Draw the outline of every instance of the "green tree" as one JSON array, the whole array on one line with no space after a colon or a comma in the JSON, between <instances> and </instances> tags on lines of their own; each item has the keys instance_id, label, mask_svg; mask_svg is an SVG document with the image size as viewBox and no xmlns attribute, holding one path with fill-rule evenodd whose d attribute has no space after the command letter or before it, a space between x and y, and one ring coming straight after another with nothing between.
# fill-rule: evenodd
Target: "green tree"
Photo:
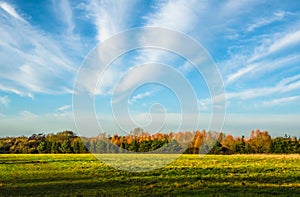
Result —
<instances>
[{"instance_id":1,"label":"green tree","mask_svg":"<svg viewBox=\"0 0 300 197\"><path fill-rule=\"evenodd\" d=\"M131 144L129 146L129 151L136 152L138 152L138 147L139 149L138 144L136 140L133 140Z\"/></svg>"},{"instance_id":2,"label":"green tree","mask_svg":"<svg viewBox=\"0 0 300 197\"><path fill-rule=\"evenodd\" d=\"M44 142L42 142L38 145L37 150L39 153L46 153L46 142L42 141Z\"/></svg>"},{"instance_id":3,"label":"green tree","mask_svg":"<svg viewBox=\"0 0 300 197\"><path fill-rule=\"evenodd\" d=\"M64 141L63 142L61 145L60 149L62 153L72 153L72 149L70 145L70 141L66 140Z\"/></svg>"},{"instance_id":4,"label":"green tree","mask_svg":"<svg viewBox=\"0 0 300 197\"><path fill-rule=\"evenodd\" d=\"M106 146L107 148L106 142L105 142L102 140L97 140L96 144L96 148L95 153L106 153Z\"/></svg>"},{"instance_id":5,"label":"green tree","mask_svg":"<svg viewBox=\"0 0 300 197\"><path fill-rule=\"evenodd\" d=\"M60 145L61 147L60 143L55 141L56 142L52 142L51 147L51 153L60 153L61 152L60 149Z\"/></svg>"}]
</instances>

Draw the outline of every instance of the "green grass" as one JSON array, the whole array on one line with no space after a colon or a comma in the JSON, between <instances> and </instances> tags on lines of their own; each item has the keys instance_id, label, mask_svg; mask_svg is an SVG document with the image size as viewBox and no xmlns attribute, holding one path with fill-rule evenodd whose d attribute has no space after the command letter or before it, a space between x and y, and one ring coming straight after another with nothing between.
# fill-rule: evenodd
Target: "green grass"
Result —
<instances>
[{"instance_id":1,"label":"green grass","mask_svg":"<svg viewBox=\"0 0 300 197\"><path fill-rule=\"evenodd\" d=\"M151 171L136 173L117 170L101 162L92 155L88 154L66 155L27 155L0 155L0 196L18 196L22 195L33 196L49 195L54 196L144 196L234 196L300 196L300 155L236 155L224 156L208 155L200 157L197 155L183 155L173 162L163 168ZM118 160L119 155L103 155L112 160ZM168 159L171 155L156 155L160 160ZM148 159L154 155L141 155L141 157Z\"/></svg>"}]
</instances>

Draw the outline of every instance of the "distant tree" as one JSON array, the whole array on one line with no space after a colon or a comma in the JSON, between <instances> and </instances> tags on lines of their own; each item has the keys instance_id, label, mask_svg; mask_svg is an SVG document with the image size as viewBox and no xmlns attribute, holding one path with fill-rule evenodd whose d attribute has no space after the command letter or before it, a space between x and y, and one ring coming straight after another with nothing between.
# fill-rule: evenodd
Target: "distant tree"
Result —
<instances>
[{"instance_id":1,"label":"distant tree","mask_svg":"<svg viewBox=\"0 0 300 197\"><path fill-rule=\"evenodd\" d=\"M126 151L125 142L121 142L120 146L119 147L119 153L125 153L126 152L125 149Z\"/></svg>"},{"instance_id":2,"label":"distant tree","mask_svg":"<svg viewBox=\"0 0 300 197\"><path fill-rule=\"evenodd\" d=\"M196 133L195 140L193 146L194 150L193 148L193 154L198 154L199 152L199 148L203 142L204 140L204 136L199 132L200 133Z\"/></svg>"},{"instance_id":3,"label":"distant tree","mask_svg":"<svg viewBox=\"0 0 300 197\"><path fill-rule=\"evenodd\" d=\"M72 149L70 145L70 141L66 140L61 144L60 151L62 153L72 153Z\"/></svg>"},{"instance_id":4,"label":"distant tree","mask_svg":"<svg viewBox=\"0 0 300 197\"><path fill-rule=\"evenodd\" d=\"M222 144L218 141L216 141L216 143L213 147L209 152L209 154L228 154L228 152L226 148L222 146Z\"/></svg>"},{"instance_id":5,"label":"distant tree","mask_svg":"<svg viewBox=\"0 0 300 197\"><path fill-rule=\"evenodd\" d=\"M95 153L106 153L106 146L107 148L106 142L102 140L98 140L96 143L96 148Z\"/></svg>"},{"instance_id":6,"label":"distant tree","mask_svg":"<svg viewBox=\"0 0 300 197\"><path fill-rule=\"evenodd\" d=\"M168 145L170 148L170 152L173 153L178 153L182 151L183 147L175 140L171 140Z\"/></svg>"},{"instance_id":7,"label":"distant tree","mask_svg":"<svg viewBox=\"0 0 300 197\"><path fill-rule=\"evenodd\" d=\"M75 153L84 153L88 152L88 151L84 143L83 143L81 138L77 137L73 139L71 143L72 152Z\"/></svg>"},{"instance_id":8,"label":"distant tree","mask_svg":"<svg viewBox=\"0 0 300 197\"><path fill-rule=\"evenodd\" d=\"M46 142L42 142L38 145L37 150L40 154L41 153L46 153Z\"/></svg>"},{"instance_id":9,"label":"distant tree","mask_svg":"<svg viewBox=\"0 0 300 197\"><path fill-rule=\"evenodd\" d=\"M135 128L134 130L130 132L130 134L136 137L141 136L139 135L143 135L143 129L139 128Z\"/></svg>"},{"instance_id":10,"label":"distant tree","mask_svg":"<svg viewBox=\"0 0 300 197\"><path fill-rule=\"evenodd\" d=\"M133 140L131 144L129 145L129 149L127 150L134 152L138 152L139 146L138 148L138 144L136 140Z\"/></svg>"},{"instance_id":11,"label":"distant tree","mask_svg":"<svg viewBox=\"0 0 300 197\"><path fill-rule=\"evenodd\" d=\"M121 153L127 150L138 152L144 152L153 151L157 153L177 153L183 151L188 154L208 153L215 154L231 154L235 153L248 154L261 153L300 154L300 139L286 135L282 137L271 138L267 131L253 130L250 135L249 139L243 137L234 137L230 134L226 135L221 133L201 131L189 132L189 131L174 133L172 132L163 134L159 133L150 135L149 131L144 133L142 129L136 128L130 135L124 136L113 135L111 138L104 133L100 134L96 137L89 138L76 136L72 131L65 131L54 134L48 134L46 137L43 133L38 134L34 134L29 137L24 136L16 137L10 137L0 138L0 153L85 153L90 151L94 153ZM219 142L215 143L218 138Z\"/></svg>"},{"instance_id":12,"label":"distant tree","mask_svg":"<svg viewBox=\"0 0 300 197\"><path fill-rule=\"evenodd\" d=\"M275 153L275 145L274 140L271 140L269 147L268 153Z\"/></svg>"},{"instance_id":13,"label":"distant tree","mask_svg":"<svg viewBox=\"0 0 300 197\"><path fill-rule=\"evenodd\" d=\"M254 132L254 135L252 131L251 136L249 143L251 147L254 151L256 153L268 153L269 151L270 144L271 140L271 138L267 131L265 131L261 132L260 130L256 130L255 134Z\"/></svg>"},{"instance_id":14,"label":"distant tree","mask_svg":"<svg viewBox=\"0 0 300 197\"><path fill-rule=\"evenodd\" d=\"M70 131L62 131L64 132L60 132L56 134L56 137L58 141L62 143L63 142L68 140L71 141L75 138L76 138L76 136L74 132Z\"/></svg>"},{"instance_id":15,"label":"distant tree","mask_svg":"<svg viewBox=\"0 0 300 197\"><path fill-rule=\"evenodd\" d=\"M232 135L231 136L230 134L225 137L227 138L224 138L223 143L222 141L223 146L227 148L228 149L233 151L235 145L235 141Z\"/></svg>"},{"instance_id":16,"label":"distant tree","mask_svg":"<svg viewBox=\"0 0 300 197\"><path fill-rule=\"evenodd\" d=\"M51 153L61 153L60 148L61 145L60 142L56 142L56 141L52 143L51 148Z\"/></svg>"},{"instance_id":17,"label":"distant tree","mask_svg":"<svg viewBox=\"0 0 300 197\"><path fill-rule=\"evenodd\" d=\"M141 152L148 152L149 151L151 146L150 145L151 141L141 141L139 144L138 151Z\"/></svg>"}]
</instances>

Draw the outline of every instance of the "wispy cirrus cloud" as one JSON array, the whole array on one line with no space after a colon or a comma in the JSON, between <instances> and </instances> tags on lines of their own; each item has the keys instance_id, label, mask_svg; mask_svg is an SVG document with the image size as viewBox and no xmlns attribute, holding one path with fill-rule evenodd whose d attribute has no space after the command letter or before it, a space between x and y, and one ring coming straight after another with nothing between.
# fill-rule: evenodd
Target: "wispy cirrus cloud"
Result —
<instances>
[{"instance_id":1,"label":"wispy cirrus cloud","mask_svg":"<svg viewBox=\"0 0 300 197\"><path fill-rule=\"evenodd\" d=\"M299 30L284 32L283 34L279 35L271 35L271 39L270 37L265 39L260 46L257 47L253 56L249 58L248 62L252 62L271 55L284 50L291 46L300 44L300 30L298 29Z\"/></svg>"},{"instance_id":2,"label":"wispy cirrus cloud","mask_svg":"<svg viewBox=\"0 0 300 197\"><path fill-rule=\"evenodd\" d=\"M286 34L282 37L273 43L268 47L268 52L270 53L274 53L278 51L282 50L293 45L299 44L300 42L300 30L298 30L296 31L290 32Z\"/></svg>"},{"instance_id":3,"label":"wispy cirrus cloud","mask_svg":"<svg viewBox=\"0 0 300 197\"><path fill-rule=\"evenodd\" d=\"M133 96L129 102L131 104L132 104L137 101L145 98L146 97L150 96L153 92L149 91L146 91L146 92L138 94Z\"/></svg>"},{"instance_id":4,"label":"wispy cirrus cloud","mask_svg":"<svg viewBox=\"0 0 300 197\"><path fill-rule=\"evenodd\" d=\"M238 92L228 92L226 98L230 100L233 99L246 100L261 97L268 96L272 94L284 93L297 90L300 89L300 75L294 75L296 76L289 77L280 81L274 86L270 87L252 88L248 89Z\"/></svg>"},{"instance_id":5,"label":"wispy cirrus cloud","mask_svg":"<svg viewBox=\"0 0 300 197\"><path fill-rule=\"evenodd\" d=\"M9 106L8 105L10 102L10 98L9 100L8 96L4 96L0 97L0 104L5 106Z\"/></svg>"},{"instance_id":6,"label":"wispy cirrus cloud","mask_svg":"<svg viewBox=\"0 0 300 197\"><path fill-rule=\"evenodd\" d=\"M93 20L98 32L97 36L97 40L101 42L115 34L132 27L132 19L134 16L130 15L137 6L138 2L132 0L129 4L127 1L120 1L116 2L110 1L100 1L102 2L92 1L86 8L92 12ZM183 1L169 1L165 2L162 2L149 13L145 13L141 16L136 16L143 19L142 26L151 26L169 28L180 31L191 31L192 27L191 25L195 19L195 9L193 5L200 5L193 1L187 3ZM148 50L144 51L140 51L135 57L128 57L134 60L130 65L128 59L123 59L120 57L117 64L112 68L107 69L102 78L98 92L101 96L107 93L112 93L111 88L112 90L114 84L118 82L123 73L129 72L133 65L139 65L145 63L162 61L166 62L171 59L166 55L166 51L158 50ZM131 74L132 79L127 77L127 80L123 80L122 89L129 89L140 78L137 76L132 76ZM160 35L161 37L157 38L158 40L171 41L171 39L166 35ZM160 70L155 71L153 70L146 75L152 74L154 77ZM142 38L147 39L147 35L141 35ZM140 77L145 73L139 73ZM131 42L130 39L124 42Z\"/></svg>"},{"instance_id":7,"label":"wispy cirrus cloud","mask_svg":"<svg viewBox=\"0 0 300 197\"><path fill-rule=\"evenodd\" d=\"M0 38L1 36L0 45L1 46L0 53L1 62L0 65L1 69L0 80L1 85L0 90L11 92L24 96L31 96L35 93L65 93L67 89L71 89L71 84L65 81L66 76L74 75L76 70L74 63L62 49L62 45L53 37L42 30L32 25L18 13L16 8L12 4L2 2L0 12L5 17L0 18Z\"/></svg>"},{"instance_id":8,"label":"wispy cirrus cloud","mask_svg":"<svg viewBox=\"0 0 300 197\"><path fill-rule=\"evenodd\" d=\"M205 7L206 2L189 1L188 3L185 1L177 0L175 1L168 1L160 3L152 12L148 14L143 16L144 21L144 26L151 27L157 27L168 28L172 30L183 32L187 33L192 31L194 27L193 26L196 22L197 17L197 13ZM162 49L149 49L147 50L142 50L134 57L135 61L134 65L140 65L146 63L153 62L157 62L167 64L174 60L174 55L171 55L166 51ZM129 75L126 79L121 81L122 91L129 89L135 84L139 82L140 78L135 75ZM170 37L170 35L165 35L161 34L156 38L153 39L159 41L166 43L174 44L174 38ZM138 75L147 74L147 78L151 78L153 75L153 79L160 74L161 70L145 70ZM144 42L143 38L144 39L150 39L149 37L150 35L145 34L140 37L140 42ZM180 45L180 40L178 40L177 44Z\"/></svg>"},{"instance_id":9,"label":"wispy cirrus cloud","mask_svg":"<svg viewBox=\"0 0 300 197\"><path fill-rule=\"evenodd\" d=\"M97 41L102 42L113 35L120 32L125 30L131 26L130 22L132 19L132 13L135 8L135 5L139 2L134 0L129 2L125 0L121 0L117 2L115 1L104 0L102 1L90 1L87 6L87 10L91 11L91 15L94 23L97 29Z\"/></svg>"},{"instance_id":10,"label":"wispy cirrus cloud","mask_svg":"<svg viewBox=\"0 0 300 197\"><path fill-rule=\"evenodd\" d=\"M285 67L289 67L291 64L299 62L300 58L300 55L296 54L292 55L290 55L273 59L265 59L258 62L251 63L241 68L235 72L231 73L226 76L226 84L230 84L244 77L248 78L250 76L255 76L257 77L264 73L277 70L282 68Z\"/></svg>"},{"instance_id":11,"label":"wispy cirrus cloud","mask_svg":"<svg viewBox=\"0 0 300 197\"><path fill-rule=\"evenodd\" d=\"M289 104L297 106L300 83L298 63L300 59L299 50L300 37L299 30L300 17L299 12L299 2L295 1L287 3L276 1L271 4L256 0L235 1L231 0L222 2L210 1L185 1L181 0L165 1L150 1L146 3L139 1L111 1L105 0L83 1L79 3L75 1L53 1L49 4L44 4L43 17L39 15L34 6L30 7L16 1L0 0L0 89L1 93L12 93L24 97L38 98L34 100L23 98L27 102L37 102L41 99L39 94L67 94L72 93L73 80L83 56L98 43L102 43L110 37L129 28L148 26L163 27L183 32L197 40L205 47L222 71L228 93L229 110L244 112L238 108L249 104L249 108L259 105L262 114L259 118L251 117L251 126L257 121L264 121L264 113L268 113L272 106ZM121 93L139 84L145 76L149 79L160 74L160 70L146 69L127 76L125 80L120 80L124 74L134 67L144 63L155 62L171 65L192 83L200 93L202 89L195 79L193 66L168 53L168 51L159 50L141 50L134 53L135 57L130 56L122 57L102 76L102 87L98 90L90 89L106 98L111 95L115 84L119 82L124 84L119 86ZM37 109L18 109L24 113L11 117L1 118L1 126L5 125L9 128L22 130L21 126L17 128L16 121L23 125L30 122L30 129L57 128L66 128L73 121L68 107L63 98L56 106L51 106L48 110L56 112L52 114L41 115ZM198 103L202 111L209 113L212 99L199 98ZM162 34L157 36L157 42L167 42L180 45L179 41ZM146 91L131 98L137 102L149 96L146 92L153 87L145 87ZM234 124L247 124L248 118L242 118L240 114L232 118ZM297 116L290 122L291 117L283 115L277 119L283 119L289 124L298 125ZM141 41L149 39L145 33ZM268 118L268 124L272 124L273 120ZM8 99L13 101L14 97L9 95ZM87 74L86 81L92 76ZM2 103L7 102L3 96ZM130 39L123 41L130 43Z\"/></svg>"},{"instance_id":12,"label":"wispy cirrus cloud","mask_svg":"<svg viewBox=\"0 0 300 197\"><path fill-rule=\"evenodd\" d=\"M288 77L283 79L273 86L254 88L243 89L242 91L227 91L226 95L226 99L227 103L232 103L233 100L246 101L257 99L257 105L259 105L263 107L267 107L274 106L277 104L279 105L297 101L300 97L298 96L289 96L281 98L272 99L267 101L260 101L259 97L260 98L265 97L269 97L271 98L279 96L277 95L282 95L285 93L290 93L294 91L299 91L300 89L300 75L293 75L295 76ZM211 99L207 98L208 99L202 99L198 101L198 103L200 107L203 111L207 111L212 105Z\"/></svg>"},{"instance_id":13,"label":"wispy cirrus cloud","mask_svg":"<svg viewBox=\"0 0 300 197\"><path fill-rule=\"evenodd\" d=\"M243 13L239 10L256 5L257 1L250 1L238 3L234 2L222 3L217 6L212 6L208 1L188 1L177 0L175 1L166 1L155 4L154 9L150 12L142 15L143 21L143 26L161 27L176 30L187 34L203 40L212 40L231 24L227 23ZM97 40L101 42L113 35L132 26L131 20L128 13L132 12L137 4L135 1L130 3L123 1L118 2L104 1L98 2L93 0L86 8L91 11L93 20L98 32L97 36ZM158 50L144 50L135 57L135 65L147 62L156 62L173 63L174 59L173 56L167 55L166 51ZM111 92L112 85L116 83L120 77L120 73L126 72L131 68L122 66L122 60L118 68L116 68L107 70L103 77L109 79L102 83L102 88L97 92L101 94L104 92ZM178 65L179 71L184 71L184 75L193 70L184 65ZM166 35L161 35L157 39L167 42L169 40L174 41ZM218 17L213 16L215 12L218 12ZM109 74L109 78L105 76ZM129 83L127 88L130 88ZM134 79L126 81L133 81ZM153 73L155 76L157 73Z\"/></svg>"},{"instance_id":14,"label":"wispy cirrus cloud","mask_svg":"<svg viewBox=\"0 0 300 197\"><path fill-rule=\"evenodd\" d=\"M300 96L289 96L291 97L286 97L273 99L268 101L264 101L262 104L263 106L270 107L281 105L288 104L288 103L300 100Z\"/></svg>"},{"instance_id":15,"label":"wispy cirrus cloud","mask_svg":"<svg viewBox=\"0 0 300 197\"><path fill-rule=\"evenodd\" d=\"M20 16L17 12L14 7L13 7L9 4L5 2L0 2L0 8L7 12L8 14L16 19L25 23L28 22Z\"/></svg>"},{"instance_id":16,"label":"wispy cirrus cloud","mask_svg":"<svg viewBox=\"0 0 300 197\"><path fill-rule=\"evenodd\" d=\"M197 12L199 12L205 8L206 3L204 2L195 1L193 0L188 2L180 0L175 0L177 1L167 1L162 3L157 6L157 8L154 13L151 13L143 18L146 20L145 26L151 26L168 28L179 31L186 32L192 31L194 29L192 25L196 23L197 16Z\"/></svg>"},{"instance_id":17,"label":"wispy cirrus cloud","mask_svg":"<svg viewBox=\"0 0 300 197\"><path fill-rule=\"evenodd\" d=\"M117 1L102 0L104 1L91 1L84 5L84 8L87 13L89 13L89 17L94 25L97 32L95 37L97 42L102 43L107 39L116 34L126 30L134 25L132 21L134 21L134 16L131 14L135 13L136 5L141 2L135 0L129 2L125 0ZM122 57L118 57L120 58L114 62L116 66L111 66L104 72L99 81L98 87L96 90L89 88L91 94L104 95L111 94L114 84L119 80L122 75L128 68L127 64ZM88 84L85 86L94 86L94 84ZM111 51L107 51L108 55ZM123 42L130 42L129 40ZM117 43L121 45L123 43ZM88 81L83 83L89 83Z\"/></svg>"},{"instance_id":18,"label":"wispy cirrus cloud","mask_svg":"<svg viewBox=\"0 0 300 197\"><path fill-rule=\"evenodd\" d=\"M227 85L232 85L232 83L239 81L243 81L243 77L248 80L254 77L260 76L271 71L275 71L284 68L288 68L294 66L295 63L299 61L299 56L296 49L294 52L287 52L291 47L300 45L300 31L296 24L293 23L288 26L287 30L281 32L266 34L262 37L256 37L252 38L254 44L247 44L250 46L244 47L240 47L240 50L228 59L221 63L229 72L223 72L225 75Z\"/></svg>"},{"instance_id":19,"label":"wispy cirrus cloud","mask_svg":"<svg viewBox=\"0 0 300 197\"><path fill-rule=\"evenodd\" d=\"M73 33L75 26L73 19L73 11L69 0L64 0L66 1L62 1L56 2L58 1L53 1L53 6L55 11L58 12L57 15L59 18L64 24L64 28L66 29L66 33L69 35L73 35ZM59 9L56 8L58 7Z\"/></svg>"},{"instance_id":20,"label":"wispy cirrus cloud","mask_svg":"<svg viewBox=\"0 0 300 197\"><path fill-rule=\"evenodd\" d=\"M275 22L283 20L287 13L283 11L278 11L274 13L273 16L269 17L267 17L256 19L256 22L251 24L247 27L247 31L253 31L258 28L263 27L267 25L271 24Z\"/></svg>"},{"instance_id":21,"label":"wispy cirrus cloud","mask_svg":"<svg viewBox=\"0 0 300 197\"><path fill-rule=\"evenodd\" d=\"M56 109L59 111L65 111L71 108L71 106L69 105L64 105Z\"/></svg>"}]
</instances>

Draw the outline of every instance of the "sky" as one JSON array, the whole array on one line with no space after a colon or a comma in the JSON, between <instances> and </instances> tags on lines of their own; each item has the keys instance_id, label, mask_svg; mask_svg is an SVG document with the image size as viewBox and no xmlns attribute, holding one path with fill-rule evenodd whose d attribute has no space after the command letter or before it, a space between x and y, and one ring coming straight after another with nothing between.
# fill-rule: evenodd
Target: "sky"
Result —
<instances>
[{"instance_id":1,"label":"sky","mask_svg":"<svg viewBox=\"0 0 300 197\"><path fill-rule=\"evenodd\" d=\"M267 130L273 136L282 136L286 134L300 137L300 2L295 0L281 1L239 0L217 1L212 0L186 1L139 1L135 0L101 1L58 1L50 0L44 1L0 0L0 136L30 135L34 133L50 133L65 130L72 130L83 135L98 135L99 131L89 131L89 118L86 118L86 132L78 131L74 122L73 110L74 83L81 67L85 65L85 58L99 46L113 36L133 28L150 27L160 27L183 33L200 43L213 60L221 75L226 95L226 114L222 131L238 136L243 135L248 136L252 129ZM95 113L103 131L119 129L111 118L113 106L120 106L111 101L116 87L128 89L121 81L127 77L151 79L159 74L149 67L139 71L139 66L148 63L157 63L169 66L179 72L181 77L186 80L195 92L201 121L198 128L192 128L193 123L181 129L208 129L212 110L211 94L206 81L185 58L166 50L143 48L127 53L117 58L99 79L99 83L93 93L95 100ZM163 128L155 127L152 131L168 131L177 129L182 113L180 100L185 91L170 89L162 84L150 82L139 86L131 91L126 107L136 125L127 125L129 130L139 126L151 129L148 122L154 122L158 125L163 124ZM168 39L168 35L160 35L157 39L164 41ZM178 88L184 83L177 81ZM131 38L123 41L130 44ZM169 75L162 75L161 80Z\"/></svg>"}]
</instances>

